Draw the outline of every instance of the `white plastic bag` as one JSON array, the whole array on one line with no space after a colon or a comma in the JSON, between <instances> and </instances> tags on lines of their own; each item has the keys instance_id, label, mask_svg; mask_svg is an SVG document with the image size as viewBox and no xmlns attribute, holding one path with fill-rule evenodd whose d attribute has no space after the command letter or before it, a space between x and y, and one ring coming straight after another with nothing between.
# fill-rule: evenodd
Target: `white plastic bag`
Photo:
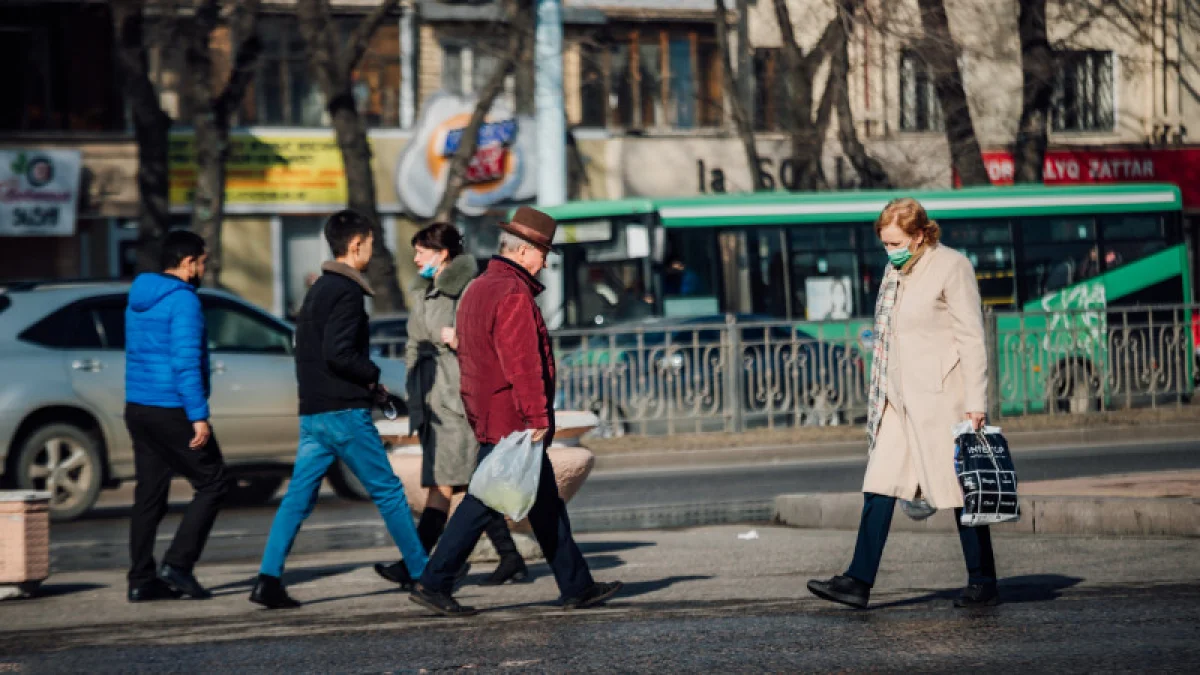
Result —
<instances>
[{"instance_id":1,"label":"white plastic bag","mask_svg":"<svg viewBox=\"0 0 1200 675\"><path fill-rule=\"evenodd\" d=\"M478 465L468 487L468 492L489 507L507 516L514 522L522 521L532 508L536 498L540 479L543 447L542 442L532 442L532 431L526 430L513 433L501 439L490 453Z\"/></svg>"}]
</instances>

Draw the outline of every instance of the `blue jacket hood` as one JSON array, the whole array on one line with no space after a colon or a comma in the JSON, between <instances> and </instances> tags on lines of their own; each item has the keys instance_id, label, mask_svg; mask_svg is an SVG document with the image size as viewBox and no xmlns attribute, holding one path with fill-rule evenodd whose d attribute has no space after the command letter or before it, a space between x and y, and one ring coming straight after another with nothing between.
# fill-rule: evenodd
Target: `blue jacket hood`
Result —
<instances>
[{"instance_id":1,"label":"blue jacket hood","mask_svg":"<svg viewBox=\"0 0 1200 675\"><path fill-rule=\"evenodd\" d=\"M195 291L191 285L171 275L160 273L143 273L136 278L131 287L129 294L129 308L136 312L144 312L149 310L171 294L180 291Z\"/></svg>"}]
</instances>

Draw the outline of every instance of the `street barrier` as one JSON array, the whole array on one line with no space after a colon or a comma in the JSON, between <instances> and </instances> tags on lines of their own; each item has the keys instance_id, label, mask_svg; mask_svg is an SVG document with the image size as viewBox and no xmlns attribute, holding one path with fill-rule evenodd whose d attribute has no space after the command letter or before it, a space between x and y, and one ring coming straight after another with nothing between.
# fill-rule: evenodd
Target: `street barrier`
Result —
<instances>
[{"instance_id":1,"label":"street barrier","mask_svg":"<svg viewBox=\"0 0 1200 675\"><path fill-rule=\"evenodd\" d=\"M836 322L738 321L732 316L719 323L699 323L661 318L602 329L557 331L551 336L557 363L556 408L566 410L592 410L601 418L595 433L604 437L707 432L735 432L786 427L861 424L866 418L873 337L870 318ZM989 398L992 418L1033 414L1066 414L1187 404L1192 396L1200 366L1200 305L1156 305L1047 312L985 312L985 323L990 359ZM378 355L403 358L403 342L378 340L375 345Z\"/></svg>"}]
</instances>

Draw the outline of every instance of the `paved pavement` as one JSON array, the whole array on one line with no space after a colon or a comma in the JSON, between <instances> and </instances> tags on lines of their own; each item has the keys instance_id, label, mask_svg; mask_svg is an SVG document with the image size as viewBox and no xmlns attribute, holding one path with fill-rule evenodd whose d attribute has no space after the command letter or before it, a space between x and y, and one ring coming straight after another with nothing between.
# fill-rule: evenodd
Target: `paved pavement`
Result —
<instances>
[{"instance_id":1,"label":"paved pavement","mask_svg":"<svg viewBox=\"0 0 1200 675\"><path fill-rule=\"evenodd\" d=\"M770 519L775 497L782 494L859 491L866 459L862 456L842 459L675 469L644 469L594 473L569 506L573 522L579 532L700 525ZM1083 476L1100 476L1131 471L1200 469L1200 440L1014 451L1022 482ZM52 532L52 564L57 571L121 567L127 562L128 508L131 493L127 491L105 494L105 506L81 521L55 525ZM390 540L372 504L339 500L327 492L295 543L298 554L382 546ZM274 505L231 509L221 515L205 555L210 562L241 560L260 554L275 511ZM163 547L180 517L178 505L161 528ZM188 491L177 485L176 496L185 500Z\"/></svg>"},{"instance_id":2,"label":"paved pavement","mask_svg":"<svg viewBox=\"0 0 1200 675\"><path fill-rule=\"evenodd\" d=\"M491 590L468 584L459 598L486 611L467 620L433 619L372 573L368 563L390 556L386 549L296 556L287 575L295 595L309 604L293 612L261 612L244 599L255 567L246 563L202 566L199 575L219 593L215 600L129 605L123 601L124 583L120 570L56 574L38 599L0 603L0 672L423 672L446 669L611 672L763 671L1080 672L1123 671L1192 672L1200 657L1200 565L1192 540L997 535L996 547L1005 605L968 612L953 609L950 602L965 574L953 532L892 534L870 611L856 613L809 597L804 581L842 571L852 553L854 532L757 527L758 539L740 539L750 525L685 530L587 534L579 538L598 580L623 579L628 588L604 609L566 614L551 604L557 594L545 564L536 565L534 583Z\"/></svg>"}]
</instances>

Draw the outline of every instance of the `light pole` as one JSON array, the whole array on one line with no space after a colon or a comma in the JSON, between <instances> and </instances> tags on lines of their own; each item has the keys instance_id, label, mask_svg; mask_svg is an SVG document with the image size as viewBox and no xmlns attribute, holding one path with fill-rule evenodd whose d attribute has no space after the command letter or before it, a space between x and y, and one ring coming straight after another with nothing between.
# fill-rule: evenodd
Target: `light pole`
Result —
<instances>
[{"instance_id":1,"label":"light pole","mask_svg":"<svg viewBox=\"0 0 1200 675\"><path fill-rule=\"evenodd\" d=\"M561 0L536 0L535 63L535 95L538 172L538 206L553 206L561 204L567 200L566 135L563 87L563 29ZM563 321L562 262L557 255L551 257L548 268L541 275L547 290L538 298L548 326L552 329L560 327Z\"/></svg>"}]
</instances>

